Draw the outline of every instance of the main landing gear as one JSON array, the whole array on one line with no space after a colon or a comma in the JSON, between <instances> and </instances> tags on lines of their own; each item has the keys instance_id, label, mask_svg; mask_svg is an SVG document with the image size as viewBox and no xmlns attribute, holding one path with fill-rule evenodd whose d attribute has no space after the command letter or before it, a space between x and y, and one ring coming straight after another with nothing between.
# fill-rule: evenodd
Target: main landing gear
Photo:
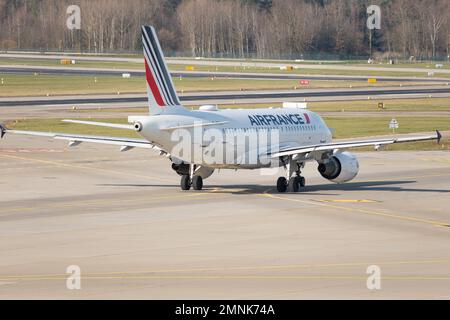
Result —
<instances>
[{"instance_id":1,"label":"main landing gear","mask_svg":"<svg viewBox=\"0 0 450 320\"><path fill-rule=\"evenodd\" d=\"M191 164L190 167L190 174L188 175L182 175L181 177L180 186L182 190L186 191L191 189L191 187L195 190L202 190L203 186L203 180L201 176L195 175L194 175L196 167L195 165Z\"/></svg>"},{"instance_id":2,"label":"main landing gear","mask_svg":"<svg viewBox=\"0 0 450 320\"><path fill-rule=\"evenodd\" d=\"M289 157L289 159L283 163L286 171L286 177L282 177L278 178L277 183L277 191L281 193L290 192L294 193L299 192L300 188L305 187L306 183L305 178L301 176L301 169L305 164L300 164L292 161L292 157Z\"/></svg>"}]
</instances>

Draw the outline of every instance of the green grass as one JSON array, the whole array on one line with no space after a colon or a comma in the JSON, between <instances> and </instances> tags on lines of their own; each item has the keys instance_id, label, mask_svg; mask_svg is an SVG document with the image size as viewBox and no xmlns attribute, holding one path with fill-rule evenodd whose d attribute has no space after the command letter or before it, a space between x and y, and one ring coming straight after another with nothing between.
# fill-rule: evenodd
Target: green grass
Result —
<instances>
[{"instance_id":1,"label":"green grass","mask_svg":"<svg viewBox=\"0 0 450 320\"><path fill-rule=\"evenodd\" d=\"M59 67L82 68L96 68L119 69L127 69L144 70L143 57L142 58L142 63L128 62L122 62L100 61L90 61L76 60L76 64L72 65L62 65L59 59L30 59L22 58L24 59L14 58L1 58L0 54L0 65L10 65L29 66L52 67Z\"/></svg>"},{"instance_id":2,"label":"green grass","mask_svg":"<svg viewBox=\"0 0 450 320\"><path fill-rule=\"evenodd\" d=\"M135 77L128 79L124 79L120 77L103 76L99 77L79 76L26 75L14 75L0 74L0 76L3 80L3 85L0 84L0 96L38 96L72 94L116 94L117 92L124 93L142 93L146 92L146 85L143 77ZM175 78L174 82L178 91L186 92L191 91L246 90L287 89L293 89L299 82L292 80L285 80L279 81L263 80L224 79L198 78Z\"/></svg>"},{"instance_id":3,"label":"green grass","mask_svg":"<svg viewBox=\"0 0 450 320\"><path fill-rule=\"evenodd\" d=\"M403 99L379 100L343 101L308 102L308 109L312 111L320 113L323 112L379 112L381 117L383 116L383 112L389 112L393 111L404 112L415 112L450 111L450 98L423 98L421 99ZM261 104L231 104L219 105L219 109L243 109L266 108L277 108L282 106L282 103L263 103ZM378 102L383 102L385 106L384 110L378 108Z\"/></svg>"},{"instance_id":4,"label":"green grass","mask_svg":"<svg viewBox=\"0 0 450 320\"><path fill-rule=\"evenodd\" d=\"M373 64L368 64L366 60L335 60L327 61L315 60L295 61L294 59L290 60L259 59L224 59L202 58L201 61L233 62L260 63L276 63L290 65L288 64L317 65L324 65L331 66L336 65L359 66L357 67L365 66L369 67L404 68L427 68L434 69L437 64L443 64L443 69L450 69L450 63L448 62L433 61L425 62L411 62L404 60L400 60L394 65L389 64L387 60L383 60L381 64L378 61ZM180 59L182 60L191 59L193 58L171 58L174 60ZM193 60L194 62L199 60Z\"/></svg>"},{"instance_id":5,"label":"green grass","mask_svg":"<svg viewBox=\"0 0 450 320\"><path fill-rule=\"evenodd\" d=\"M287 71L272 67L252 67L201 65L196 65L196 59L191 62L195 71L224 72L266 73L287 74L314 75L340 75L373 77L378 76L417 77L427 77L427 72L415 72L383 71L347 70L339 70L333 69L333 64L328 63L310 62L302 62L299 64L314 65L327 65L330 69L296 69L292 71ZM127 62L93 61L86 61L78 60L75 65L61 65L60 60L15 58L0 58L0 65L13 65L53 67L94 68L120 69L143 70L143 63ZM424 63L418 64L401 64L395 65L381 64L383 65L375 64L371 65L355 62L345 61L336 65L340 66L344 65L361 67L365 66L370 67L380 67L393 68L397 67L408 68L434 68L435 64L428 64ZM188 64L174 64L169 61L168 66L171 71L185 71ZM265 61L267 62L284 64L288 65L297 63L290 61ZM450 74L444 74L436 73L436 76L450 78ZM444 69L449 69L450 65L444 63ZM228 61L226 60L216 60L219 61Z\"/></svg>"},{"instance_id":6,"label":"green grass","mask_svg":"<svg viewBox=\"0 0 450 320\"><path fill-rule=\"evenodd\" d=\"M101 76L97 77L87 76L61 76L33 74L25 75L0 74L0 78L3 79L3 84L0 83L0 97L25 96L36 96L74 94L116 94L117 92L124 93L144 93L146 89L145 81L144 77L134 77L127 79L122 78L119 76ZM174 77L174 84L179 92L219 91L260 90L272 90L295 89L300 90L310 88L339 88L379 86L387 85L392 86L401 84L396 82L380 82L375 85L370 85L365 82L339 81L311 81L309 86L300 86L298 80L265 80L243 79L211 78L186 78ZM406 83L405 85L412 85L415 83Z\"/></svg>"},{"instance_id":7,"label":"green grass","mask_svg":"<svg viewBox=\"0 0 450 320\"><path fill-rule=\"evenodd\" d=\"M177 90L178 91L188 91L199 92L204 91L237 90L267 90L288 89L301 90L319 88L351 88L371 87L394 86L410 86L420 84L410 82L405 83L399 82L384 82L380 81L375 84L369 84L363 81L338 81L316 80L310 81L309 86L304 86L300 85L298 80L265 80L243 79L209 78L184 78L174 77L174 84Z\"/></svg>"},{"instance_id":8,"label":"green grass","mask_svg":"<svg viewBox=\"0 0 450 320\"><path fill-rule=\"evenodd\" d=\"M426 99L407 99L385 100L355 101L318 102L312 102L308 103L308 107L313 111L320 112L353 111L354 112L378 112L381 114L385 111L409 111L414 112L445 111L450 111L450 98L430 98ZM383 102L385 106L384 110L378 108L378 102Z\"/></svg>"},{"instance_id":9,"label":"green grass","mask_svg":"<svg viewBox=\"0 0 450 320\"><path fill-rule=\"evenodd\" d=\"M403 112L415 112L450 111L450 98L425 98L421 99L405 99L358 101L312 102L308 102L308 109L315 112L344 112L341 114L345 115L345 112L379 112L380 116L385 112L390 112L394 111ZM75 112L88 113L104 112L127 113L143 113L147 112L147 108L143 107L117 108L104 107L96 109L88 108L80 108ZM219 109L244 109L267 108L279 108L283 105L279 103L244 104L225 104L219 105ZM378 108L378 102L384 102L386 110L382 110ZM188 108L198 109L198 106L189 106Z\"/></svg>"},{"instance_id":10,"label":"green grass","mask_svg":"<svg viewBox=\"0 0 450 320\"><path fill-rule=\"evenodd\" d=\"M388 128L392 117L356 117L352 118L330 117L323 117L329 127L335 129L334 137L338 139L369 136L384 135L392 134L392 130ZM438 129L442 131L450 131L450 116L444 117L409 117L401 116L396 118L399 123L399 128L395 133L402 134L421 132L429 132Z\"/></svg>"},{"instance_id":11,"label":"green grass","mask_svg":"<svg viewBox=\"0 0 450 320\"><path fill-rule=\"evenodd\" d=\"M446 70L450 69L450 64L446 62L431 62L427 63L423 62L416 63L402 62L392 65L386 63L378 64L379 63L371 64L367 64L367 62L362 62L358 63L351 63L348 65L359 66L368 66L372 67L389 68L417 68L432 69L436 69L436 64L442 64L443 66L442 70Z\"/></svg>"},{"instance_id":12,"label":"green grass","mask_svg":"<svg viewBox=\"0 0 450 320\"><path fill-rule=\"evenodd\" d=\"M139 78L124 79L120 77L99 77L77 76L28 75L12 75L0 73L0 76L3 80L3 86L0 81L0 96L6 97L11 96L43 96L47 95L78 94L115 93L119 92L123 93L140 92L145 92L145 82Z\"/></svg>"},{"instance_id":13,"label":"green grass","mask_svg":"<svg viewBox=\"0 0 450 320\"><path fill-rule=\"evenodd\" d=\"M436 69L436 64L443 64L442 70L446 70L450 69L450 62L441 62L437 61L433 62L417 62L411 63L407 61L400 61L393 65L389 64L387 60L381 63L377 62L368 65L367 60L352 60L330 61L322 61L318 60L316 61L308 60L304 61L286 60L259 60L227 59L201 59L200 61L234 62L251 63L266 63L290 65L302 65L315 66L313 65L321 66L325 65L331 68L334 66L363 67L395 68L403 68L408 69L413 68L432 69ZM198 63L198 60L192 60L192 64ZM185 60L190 58L180 58Z\"/></svg>"},{"instance_id":14,"label":"green grass","mask_svg":"<svg viewBox=\"0 0 450 320\"><path fill-rule=\"evenodd\" d=\"M129 137L140 137L133 131L66 123L61 122L60 119L30 119L28 120L21 120L6 124L11 128L22 130L84 134ZM391 117L350 118L350 119L331 117L326 117L325 120L328 126L334 130L335 139L363 137L383 135L392 135L392 131L388 127ZM450 131L450 117L443 117L439 118L435 117L397 117L400 127L397 133L410 133L429 132L439 128L442 131ZM425 142L401 144L393 146L389 146L387 150L450 150L450 139L446 138L439 145L434 142ZM126 119L121 118L101 119L97 119L93 118L88 120L117 123L126 123Z\"/></svg>"},{"instance_id":15,"label":"green grass","mask_svg":"<svg viewBox=\"0 0 450 320\"><path fill-rule=\"evenodd\" d=\"M368 61L366 60L323 60L314 60L294 61L297 59L292 59L288 60L284 59L261 59L227 58L201 58L200 61L233 62L243 62L266 63L272 63L295 64L318 64L322 65L335 64L343 65L341 64L358 64L363 63ZM168 59L173 60L186 60L199 61L191 57L167 57Z\"/></svg>"},{"instance_id":16,"label":"green grass","mask_svg":"<svg viewBox=\"0 0 450 320\"><path fill-rule=\"evenodd\" d=\"M187 92L216 91L226 91L233 90L231 91L248 90L261 90L292 89L296 86L298 86L298 81L292 80L281 80L276 81L272 80L260 80L238 79L214 78L182 78L176 77L174 80L174 84L178 92Z\"/></svg>"},{"instance_id":17,"label":"green grass","mask_svg":"<svg viewBox=\"0 0 450 320\"><path fill-rule=\"evenodd\" d=\"M313 69L305 68L295 69L291 71L280 70L279 68L271 67L259 67L221 66L199 65L193 65L195 71L220 72L258 73L290 74L305 75L303 76L312 75L358 76L377 77L377 76L404 77L410 78L417 77L428 77L427 72L414 72L384 71L349 70L336 70L331 67L326 69ZM169 64L169 69L172 71L185 71L188 65L178 64ZM438 77L450 77L450 74L437 74Z\"/></svg>"},{"instance_id":18,"label":"green grass","mask_svg":"<svg viewBox=\"0 0 450 320\"><path fill-rule=\"evenodd\" d=\"M329 127L334 130L334 138L339 139L371 136L384 135L393 135L392 131L389 127L389 123L393 117L361 117L349 118L325 117L324 119ZM399 134L429 132L439 129L441 131L450 131L450 117L395 117L399 123L399 129L395 132ZM428 141L424 142L407 143L387 146L387 150L450 150L450 138L444 138L439 145L437 143ZM363 150L369 150L367 148Z\"/></svg>"},{"instance_id":19,"label":"green grass","mask_svg":"<svg viewBox=\"0 0 450 320\"><path fill-rule=\"evenodd\" d=\"M444 111L450 111L450 98L424 98L422 99L403 99L379 100L343 101L308 102L308 109L317 113L326 112L379 112L382 117L384 112L396 111L403 112L421 112ZM223 109L231 108L234 109L259 108L281 107L282 103L274 103L266 104L246 104L222 105L218 106ZM383 101L386 109L383 110L378 108L378 103Z\"/></svg>"},{"instance_id":20,"label":"green grass","mask_svg":"<svg viewBox=\"0 0 450 320\"><path fill-rule=\"evenodd\" d=\"M135 131L110 128L106 127L82 125L80 124L67 123L60 121L63 119L29 119L25 120L12 121L6 124L11 129L34 131L81 134L92 135L114 136L121 137L141 138ZM103 119L89 119L89 121L95 121L126 124L128 119L116 118L110 118L106 119L102 118Z\"/></svg>"},{"instance_id":21,"label":"green grass","mask_svg":"<svg viewBox=\"0 0 450 320\"><path fill-rule=\"evenodd\" d=\"M169 62L179 60L192 60L192 65L203 61L214 62L255 63L266 63L292 65L298 64L307 65L325 65L330 66L337 65L358 66L394 68L417 68L434 69L437 64L443 64L443 69L450 69L450 63L446 62L417 62L411 63L407 61L400 61L393 65L388 64L386 60L381 63L368 64L366 60L347 60L321 61L307 60L303 61L287 60L263 59L238 59L216 58L203 58L199 60L189 57L167 57ZM108 67L125 68L142 67L140 63L130 61L130 62L87 61L85 60L77 60L78 54L69 54L68 56L74 57L77 62L73 67L77 67L81 66L88 67ZM17 58L5 58L0 55L0 64L30 65L51 66L55 66L60 65L60 59ZM112 58L123 58L144 59L142 54L118 54L100 55L82 55L78 57L92 57L97 58L101 57Z\"/></svg>"}]
</instances>

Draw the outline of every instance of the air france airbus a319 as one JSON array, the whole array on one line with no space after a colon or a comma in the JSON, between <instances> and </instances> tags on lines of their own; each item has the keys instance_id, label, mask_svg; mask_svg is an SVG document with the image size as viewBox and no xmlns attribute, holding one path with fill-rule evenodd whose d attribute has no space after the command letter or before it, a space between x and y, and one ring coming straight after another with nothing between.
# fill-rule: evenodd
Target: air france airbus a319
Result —
<instances>
[{"instance_id":1,"label":"air france airbus a319","mask_svg":"<svg viewBox=\"0 0 450 320\"><path fill-rule=\"evenodd\" d=\"M149 26L142 26L142 38L145 60L146 79L148 87L149 116L130 116L128 120L129 124L115 124L76 120L62 120L67 122L137 131L145 139L134 139L12 130L1 126L1 137L8 133L50 137L57 139L68 140L71 147L84 142L100 143L120 146L122 151L138 148L154 149L171 160L173 169L181 178L181 190L202 190L203 180L210 177L216 169L234 169L285 168L285 176L277 178L276 187L279 192L298 192L305 184L305 179L301 175L301 171L307 162L318 162L318 170L322 177L336 183L345 183L355 178L359 170L359 165L356 156L344 150L351 148L372 146L376 148L386 145L398 143L429 140L440 140L441 136L438 130L435 135L400 138L372 139L332 142L332 133L320 116L306 109L298 108L282 108L235 110L220 110L214 106L203 106L195 111L183 108L177 95L158 40L154 28Z\"/></svg>"}]
</instances>

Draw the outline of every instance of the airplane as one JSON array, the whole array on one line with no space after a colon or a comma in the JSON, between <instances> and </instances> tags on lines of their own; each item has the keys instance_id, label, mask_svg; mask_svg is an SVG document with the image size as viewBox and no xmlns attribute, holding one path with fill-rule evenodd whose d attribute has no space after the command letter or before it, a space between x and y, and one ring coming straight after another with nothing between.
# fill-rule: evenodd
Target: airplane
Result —
<instances>
[{"instance_id":1,"label":"airplane","mask_svg":"<svg viewBox=\"0 0 450 320\"><path fill-rule=\"evenodd\" d=\"M306 184L305 178L300 174L306 163L317 162L320 175L324 178L335 183L344 183L353 180L359 172L359 164L356 156L346 150L350 148L366 147L371 146L377 149L390 144L431 140L440 141L442 136L439 131L432 135L354 140L333 142L331 131L319 115L307 109L296 107L239 110L235 109L220 110L214 105L203 106L196 110L190 110L182 106L169 73L161 47L154 28L150 26L142 26L142 39L147 87L149 115L128 117L128 124L117 124L78 120L62 120L71 123L108 127L135 131L141 135L143 139L137 139L15 130L0 126L1 139L6 134L16 134L49 137L60 140L68 140L71 147L86 142L121 146L120 151L127 151L134 148L154 149L171 161L173 170L181 177L180 186L182 190L203 190L203 181L219 169L235 169L284 168L285 175L277 179L276 188L279 193L300 191ZM200 139L194 141L187 139L185 149L178 151L181 142L173 137L181 132L186 136L202 135ZM211 132L223 136L219 139L204 139ZM248 146L257 140L264 140L263 147Z\"/></svg>"}]
</instances>

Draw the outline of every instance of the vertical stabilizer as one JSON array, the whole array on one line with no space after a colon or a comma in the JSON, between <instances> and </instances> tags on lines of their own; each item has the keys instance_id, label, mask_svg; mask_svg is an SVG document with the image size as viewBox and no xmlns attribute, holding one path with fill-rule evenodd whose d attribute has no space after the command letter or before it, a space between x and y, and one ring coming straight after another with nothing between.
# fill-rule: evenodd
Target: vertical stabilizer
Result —
<instances>
[{"instance_id":1,"label":"vertical stabilizer","mask_svg":"<svg viewBox=\"0 0 450 320\"><path fill-rule=\"evenodd\" d=\"M142 39L144 55L148 97L150 115L178 113L187 110L182 107L173 84L172 79L167 67L164 56L162 51L154 28L150 26L142 26Z\"/></svg>"}]
</instances>

